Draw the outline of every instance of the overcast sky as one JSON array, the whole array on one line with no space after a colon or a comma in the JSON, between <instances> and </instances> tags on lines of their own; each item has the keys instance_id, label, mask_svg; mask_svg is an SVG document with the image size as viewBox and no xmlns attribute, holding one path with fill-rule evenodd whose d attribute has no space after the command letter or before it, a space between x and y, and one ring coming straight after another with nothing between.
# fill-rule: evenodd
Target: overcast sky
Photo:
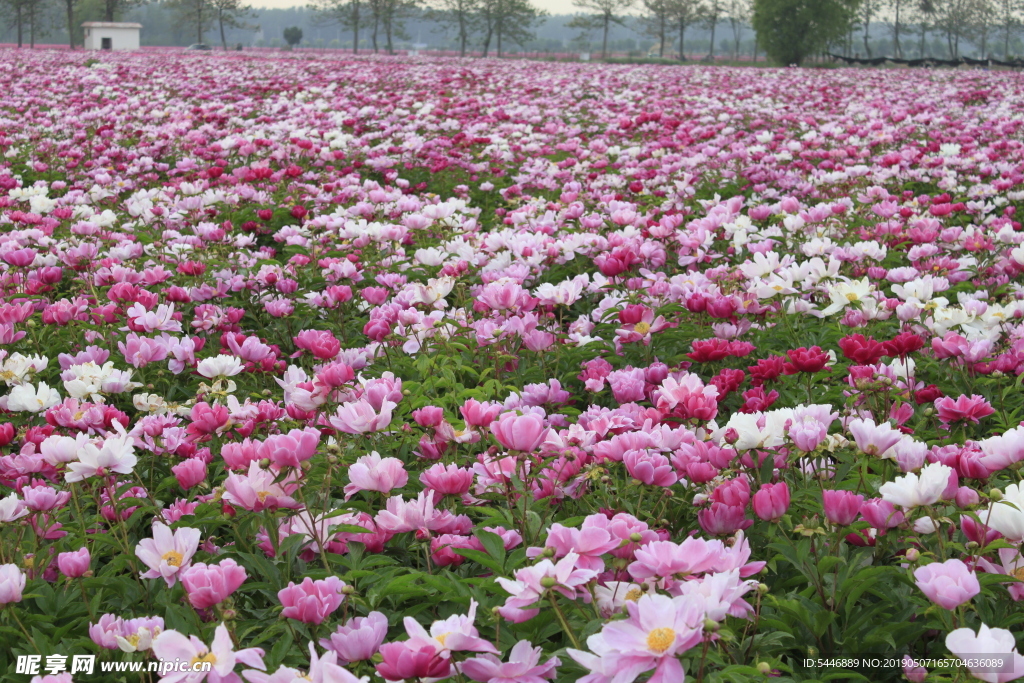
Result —
<instances>
[{"instance_id":1,"label":"overcast sky","mask_svg":"<svg viewBox=\"0 0 1024 683\"><path fill-rule=\"evenodd\" d=\"M552 14L570 14L574 12L572 4L572 0L533 0L534 4ZM251 4L256 7L267 8L287 8L297 6L301 6L303 3L292 0L252 0Z\"/></svg>"}]
</instances>

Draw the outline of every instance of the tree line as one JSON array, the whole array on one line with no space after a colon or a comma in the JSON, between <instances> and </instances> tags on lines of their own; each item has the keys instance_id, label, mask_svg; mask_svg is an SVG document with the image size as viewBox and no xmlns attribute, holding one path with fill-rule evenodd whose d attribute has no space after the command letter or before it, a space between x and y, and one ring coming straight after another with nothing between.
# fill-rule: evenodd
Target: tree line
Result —
<instances>
[{"instance_id":1,"label":"tree line","mask_svg":"<svg viewBox=\"0 0 1024 683\"><path fill-rule=\"evenodd\" d=\"M711 39L702 43L710 60L723 48L733 60L740 55L741 40L751 28L756 34L755 56L758 49L778 64L799 64L815 54L832 51L871 58L877 56L879 34L885 35L886 56L959 58L968 43L980 56L1019 57L1024 0L574 0L575 14L562 30L579 32L570 43L583 45L582 36L598 34L601 58L608 58L612 27L630 27L654 42L648 55L677 60L688 54L687 37L698 29ZM309 0L314 24L334 27L350 36L351 49L393 54L400 42L409 40L409 26L440 26L454 41L460 54L504 55L511 45L522 47L534 39L537 27L549 17L529 0ZM141 0L0 0L0 19L6 20L18 45L33 45L42 37L64 29L70 46L82 43L80 25L84 17L113 21L133 16L141 6L158 6L171 11L176 30L190 32L196 42L204 42L212 35L227 50L232 31L257 29L256 11L243 0L161 0L158 4ZM936 54L936 39L941 40L944 55Z\"/></svg>"}]
</instances>

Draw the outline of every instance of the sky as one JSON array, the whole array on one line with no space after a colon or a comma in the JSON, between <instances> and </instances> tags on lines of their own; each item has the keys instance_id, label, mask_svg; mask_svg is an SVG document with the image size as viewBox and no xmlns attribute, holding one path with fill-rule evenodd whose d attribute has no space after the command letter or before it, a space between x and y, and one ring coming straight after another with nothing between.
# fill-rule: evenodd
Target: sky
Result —
<instances>
[{"instance_id":1,"label":"sky","mask_svg":"<svg viewBox=\"0 0 1024 683\"><path fill-rule=\"evenodd\" d=\"M533 0L534 4L542 9L552 14L571 14L579 10L574 10L571 0ZM305 5L305 3L295 0L251 0L250 4L259 8L286 8Z\"/></svg>"}]
</instances>

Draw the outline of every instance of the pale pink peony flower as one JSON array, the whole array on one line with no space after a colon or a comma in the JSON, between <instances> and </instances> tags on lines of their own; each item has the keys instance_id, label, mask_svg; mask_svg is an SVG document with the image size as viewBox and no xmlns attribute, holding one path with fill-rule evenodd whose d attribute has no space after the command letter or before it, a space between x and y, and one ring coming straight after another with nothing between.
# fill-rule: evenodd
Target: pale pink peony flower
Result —
<instances>
[{"instance_id":1,"label":"pale pink peony flower","mask_svg":"<svg viewBox=\"0 0 1024 683\"><path fill-rule=\"evenodd\" d=\"M169 587L174 587L179 573L189 567L191 560L198 548L201 535L200 529L183 527L171 532L170 527L160 522L155 522L153 526L153 538L141 540L135 549L135 554L151 569L141 574L141 578L163 578Z\"/></svg>"},{"instance_id":2,"label":"pale pink peony flower","mask_svg":"<svg viewBox=\"0 0 1024 683\"><path fill-rule=\"evenodd\" d=\"M473 680L485 683L504 683L514 681L518 683L541 683L554 677L556 668L561 664L557 657L552 657L541 665L540 661L543 651L541 647L533 647L528 640L521 640L510 651L507 662L503 663L499 657L488 654L466 660L461 665L462 673Z\"/></svg>"},{"instance_id":3,"label":"pale pink peony flower","mask_svg":"<svg viewBox=\"0 0 1024 683\"><path fill-rule=\"evenodd\" d=\"M368 455L360 457L348 470L350 482L344 489L346 502L359 491L374 491L388 494L392 489L404 487L408 481L408 475L401 460L392 457L382 458L378 452L374 451Z\"/></svg>"},{"instance_id":4,"label":"pale pink peony flower","mask_svg":"<svg viewBox=\"0 0 1024 683\"><path fill-rule=\"evenodd\" d=\"M320 640L321 647L334 652L338 655L340 664L346 665L352 662L369 660L376 654L387 633L388 627L388 618L380 612L372 611L365 617L355 617L338 627L329 638Z\"/></svg>"},{"instance_id":5,"label":"pale pink peony flower","mask_svg":"<svg viewBox=\"0 0 1024 683\"><path fill-rule=\"evenodd\" d=\"M241 680L233 673L237 663L262 670L266 668L262 659L264 651L259 648L249 648L235 651L230 633L222 622L216 629L213 642L208 647L195 636L186 636L174 630L164 630L153 642L153 654L162 662L210 662L212 666L211 672L173 671L162 676L161 683L200 683L208 680L212 683L235 682Z\"/></svg>"},{"instance_id":6,"label":"pale pink peony flower","mask_svg":"<svg viewBox=\"0 0 1024 683\"><path fill-rule=\"evenodd\" d=\"M941 563L933 563L919 567L914 572L915 581L919 589L933 602L947 610L951 610L958 606L967 602L980 593L981 588L977 576L961 560L951 559Z\"/></svg>"}]
</instances>

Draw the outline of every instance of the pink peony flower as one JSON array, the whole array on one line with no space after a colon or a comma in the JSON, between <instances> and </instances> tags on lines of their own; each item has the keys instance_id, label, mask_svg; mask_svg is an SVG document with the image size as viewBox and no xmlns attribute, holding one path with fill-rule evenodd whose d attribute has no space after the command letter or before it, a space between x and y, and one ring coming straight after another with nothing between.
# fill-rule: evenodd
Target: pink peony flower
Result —
<instances>
[{"instance_id":1,"label":"pink peony flower","mask_svg":"<svg viewBox=\"0 0 1024 683\"><path fill-rule=\"evenodd\" d=\"M344 489L346 502L359 491L375 491L387 494L393 489L404 487L408 481L408 475L401 460L392 457L382 458L378 452L374 451L368 455L360 457L348 470L350 482Z\"/></svg>"},{"instance_id":2,"label":"pink peony flower","mask_svg":"<svg viewBox=\"0 0 1024 683\"><path fill-rule=\"evenodd\" d=\"M473 484L474 475L472 471L458 466L454 464L448 465L437 463L421 473L419 479L423 485L441 496L450 495L461 495L467 493Z\"/></svg>"},{"instance_id":3,"label":"pink peony flower","mask_svg":"<svg viewBox=\"0 0 1024 683\"><path fill-rule=\"evenodd\" d=\"M60 572L70 579L78 578L86 574L89 569L91 558L88 548L84 547L77 551L71 552L65 552L58 554L57 563Z\"/></svg>"},{"instance_id":4,"label":"pink peony flower","mask_svg":"<svg viewBox=\"0 0 1024 683\"><path fill-rule=\"evenodd\" d=\"M416 642L405 641L381 645L379 652L384 660L375 666L378 674L388 681L403 681L411 679L438 678L445 678L451 675L451 661L429 645Z\"/></svg>"},{"instance_id":5,"label":"pink peony flower","mask_svg":"<svg viewBox=\"0 0 1024 683\"><path fill-rule=\"evenodd\" d=\"M265 669L262 657L264 651L259 648L250 648L234 651L232 638L226 626L222 623L216 628L214 640L211 645L207 646L195 636L186 636L174 630L166 630L154 639L152 648L155 656L162 662L212 662L211 672L173 671L163 675L161 679L161 683L199 683L208 680L212 683L240 680L233 672L238 663L261 670Z\"/></svg>"},{"instance_id":6,"label":"pink peony flower","mask_svg":"<svg viewBox=\"0 0 1024 683\"><path fill-rule=\"evenodd\" d=\"M962 395L955 400L947 396L936 399L934 403L940 422L948 429L951 422L970 422L978 425L980 419L996 412L983 396L975 395L970 396Z\"/></svg>"},{"instance_id":7,"label":"pink peony flower","mask_svg":"<svg viewBox=\"0 0 1024 683\"><path fill-rule=\"evenodd\" d=\"M981 588L976 574L969 569L965 563L957 559L951 559L941 563L933 563L919 567L914 572L916 584L929 599L944 609L951 610L958 606L967 602L980 593Z\"/></svg>"},{"instance_id":8,"label":"pink peony flower","mask_svg":"<svg viewBox=\"0 0 1024 683\"><path fill-rule=\"evenodd\" d=\"M350 434L359 434L384 430L391 422L393 409L397 404L391 401L384 400L379 410L374 410L373 406L364 398L357 401L345 403L341 405L329 420L330 424L340 431Z\"/></svg>"},{"instance_id":9,"label":"pink peony flower","mask_svg":"<svg viewBox=\"0 0 1024 683\"><path fill-rule=\"evenodd\" d=\"M822 492L824 512L827 519L834 524L841 526L846 526L853 523L859 513L865 497L843 490L825 490Z\"/></svg>"},{"instance_id":10,"label":"pink peony flower","mask_svg":"<svg viewBox=\"0 0 1024 683\"><path fill-rule=\"evenodd\" d=\"M4 605L21 601L23 592L26 584L26 576L16 564L5 564L0 566L0 605Z\"/></svg>"},{"instance_id":11,"label":"pink peony flower","mask_svg":"<svg viewBox=\"0 0 1024 683\"><path fill-rule=\"evenodd\" d=\"M331 614L339 608L345 597L342 591L346 584L337 577L331 576L325 579L315 581L307 576L299 586L292 582L285 588L278 592L278 599L284 607L282 616L307 623L320 624Z\"/></svg>"},{"instance_id":12,"label":"pink peony flower","mask_svg":"<svg viewBox=\"0 0 1024 683\"><path fill-rule=\"evenodd\" d=\"M490 654L486 654L464 661L461 666L462 673L473 680L485 683L504 683L514 681L518 683L542 683L555 677L555 670L560 664L558 657L553 657L540 664L543 648L535 647L527 640L521 640L510 650L508 662L503 663L500 658Z\"/></svg>"},{"instance_id":13,"label":"pink peony flower","mask_svg":"<svg viewBox=\"0 0 1024 683\"><path fill-rule=\"evenodd\" d=\"M756 514L760 519L768 521L776 521L782 517L788 509L790 504L790 492L786 482L780 482L776 484L763 484L753 496L753 508Z\"/></svg>"},{"instance_id":14,"label":"pink peony flower","mask_svg":"<svg viewBox=\"0 0 1024 683\"><path fill-rule=\"evenodd\" d=\"M372 611L365 617L355 617L338 627L335 632L329 638L320 640L321 647L334 652L338 655L339 663L344 666L352 662L369 660L378 652L388 630L388 618L380 612Z\"/></svg>"},{"instance_id":15,"label":"pink peony flower","mask_svg":"<svg viewBox=\"0 0 1024 683\"><path fill-rule=\"evenodd\" d=\"M535 414L517 414L513 412L507 412L500 415L498 419L490 424L490 430L498 442L507 449L533 453L545 442L551 430L545 426L544 419Z\"/></svg>"},{"instance_id":16,"label":"pink peony flower","mask_svg":"<svg viewBox=\"0 0 1024 683\"><path fill-rule=\"evenodd\" d=\"M224 559L218 565L199 563L191 566L181 573L180 577L191 605L197 609L204 609L209 608L223 601L242 585L247 577L246 570L231 559Z\"/></svg>"}]
</instances>

